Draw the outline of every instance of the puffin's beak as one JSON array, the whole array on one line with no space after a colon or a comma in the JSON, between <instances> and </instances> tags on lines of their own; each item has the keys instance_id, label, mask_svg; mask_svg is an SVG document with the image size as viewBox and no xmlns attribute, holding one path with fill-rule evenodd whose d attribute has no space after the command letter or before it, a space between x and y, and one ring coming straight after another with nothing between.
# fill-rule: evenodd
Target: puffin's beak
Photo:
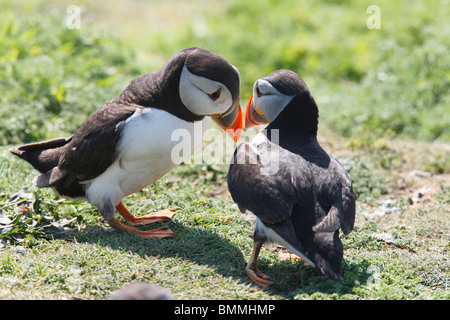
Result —
<instances>
[{"instance_id":1,"label":"puffin's beak","mask_svg":"<svg viewBox=\"0 0 450 320\"><path fill-rule=\"evenodd\" d=\"M255 105L253 101L253 95L252 95L249 100L247 106L245 118L245 128L249 128L250 127L269 123L270 122L258 109Z\"/></svg>"},{"instance_id":2,"label":"puffin's beak","mask_svg":"<svg viewBox=\"0 0 450 320\"><path fill-rule=\"evenodd\" d=\"M225 113L218 115L211 115L213 121L217 124L229 134L233 139L236 143L238 141L241 135L243 127L243 117L241 108L239 104L239 99L236 99L232 106Z\"/></svg>"}]
</instances>

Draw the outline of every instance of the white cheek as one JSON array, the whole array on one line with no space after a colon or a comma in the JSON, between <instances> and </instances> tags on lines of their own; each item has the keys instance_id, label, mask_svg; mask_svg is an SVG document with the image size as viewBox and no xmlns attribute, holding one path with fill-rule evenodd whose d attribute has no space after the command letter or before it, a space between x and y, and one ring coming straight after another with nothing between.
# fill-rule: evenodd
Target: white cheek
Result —
<instances>
[{"instance_id":1,"label":"white cheek","mask_svg":"<svg viewBox=\"0 0 450 320\"><path fill-rule=\"evenodd\" d=\"M193 85L188 82L180 82L180 96L181 100L186 107L193 113L197 115L203 115L208 114L207 110L212 109L210 105L212 101L209 97L205 95L206 94Z\"/></svg>"},{"instance_id":2,"label":"white cheek","mask_svg":"<svg viewBox=\"0 0 450 320\"><path fill-rule=\"evenodd\" d=\"M195 105L201 98L201 91L192 84L189 78L193 75L184 67L180 76L179 89L180 98L183 104L192 112L196 114L191 106Z\"/></svg>"},{"instance_id":3,"label":"white cheek","mask_svg":"<svg viewBox=\"0 0 450 320\"><path fill-rule=\"evenodd\" d=\"M274 120L278 115L292 99L295 96L284 95L274 87L267 80L260 79L255 82L253 89L254 102L256 106L264 115L270 122ZM258 96L256 90L257 85L263 94L262 96Z\"/></svg>"},{"instance_id":4,"label":"white cheek","mask_svg":"<svg viewBox=\"0 0 450 320\"><path fill-rule=\"evenodd\" d=\"M227 111L231 106L233 102L231 94L227 88L223 87L222 86L221 94L220 98L214 102L214 110L210 110L213 111L209 114L222 113L223 113Z\"/></svg>"},{"instance_id":5,"label":"white cheek","mask_svg":"<svg viewBox=\"0 0 450 320\"><path fill-rule=\"evenodd\" d=\"M197 115L210 115L225 112L231 106L232 102L231 94L228 89L214 81L194 75L185 67L184 67L181 74L179 88L180 98L184 105L193 113ZM221 95L218 100L214 101L208 96L206 92L212 92L220 85L221 87Z\"/></svg>"},{"instance_id":6,"label":"white cheek","mask_svg":"<svg viewBox=\"0 0 450 320\"><path fill-rule=\"evenodd\" d=\"M257 107L264 115L269 121L273 121L284 108L291 100L293 96L280 95L276 95L270 94L272 95L265 95L261 97L257 97L255 100L255 104Z\"/></svg>"}]
</instances>

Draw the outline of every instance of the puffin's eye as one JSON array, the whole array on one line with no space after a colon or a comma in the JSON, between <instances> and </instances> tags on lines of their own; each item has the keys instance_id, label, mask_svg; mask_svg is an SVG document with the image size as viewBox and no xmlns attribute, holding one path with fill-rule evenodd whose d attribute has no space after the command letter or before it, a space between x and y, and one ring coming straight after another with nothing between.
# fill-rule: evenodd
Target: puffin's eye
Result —
<instances>
[{"instance_id":1,"label":"puffin's eye","mask_svg":"<svg viewBox=\"0 0 450 320\"><path fill-rule=\"evenodd\" d=\"M209 95L212 100L215 101L219 98L221 93L221 89L219 88L218 90L210 94Z\"/></svg>"},{"instance_id":2,"label":"puffin's eye","mask_svg":"<svg viewBox=\"0 0 450 320\"><path fill-rule=\"evenodd\" d=\"M258 97L262 96L262 94L258 86L257 85L255 91L256 89L256 93Z\"/></svg>"}]
</instances>

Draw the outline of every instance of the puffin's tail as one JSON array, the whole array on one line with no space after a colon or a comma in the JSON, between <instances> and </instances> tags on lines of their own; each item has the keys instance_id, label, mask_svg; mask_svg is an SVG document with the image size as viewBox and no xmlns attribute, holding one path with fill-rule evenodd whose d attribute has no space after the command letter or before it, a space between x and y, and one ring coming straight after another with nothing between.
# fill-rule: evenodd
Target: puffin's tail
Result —
<instances>
[{"instance_id":1,"label":"puffin's tail","mask_svg":"<svg viewBox=\"0 0 450 320\"><path fill-rule=\"evenodd\" d=\"M86 196L82 185L78 183L75 175L70 174L66 171L59 168L58 166L61 155L68 143L71 141L72 137L69 138L61 138L25 145L10 149L10 152L28 162L37 170L42 173L33 179L33 184L39 188L54 187L55 189L60 195L72 198L77 198Z\"/></svg>"},{"instance_id":2,"label":"puffin's tail","mask_svg":"<svg viewBox=\"0 0 450 320\"><path fill-rule=\"evenodd\" d=\"M72 139L70 138L58 138L51 140L29 144L9 149L11 153L30 163L35 169L42 173L46 173L58 165L60 156L64 146Z\"/></svg>"}]
</instances>

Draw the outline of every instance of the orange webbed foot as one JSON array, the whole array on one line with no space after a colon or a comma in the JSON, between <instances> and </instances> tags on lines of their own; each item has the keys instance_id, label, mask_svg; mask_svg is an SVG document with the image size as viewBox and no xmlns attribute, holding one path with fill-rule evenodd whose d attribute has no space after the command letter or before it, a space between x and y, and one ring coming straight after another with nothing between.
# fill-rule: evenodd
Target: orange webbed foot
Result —
<instances>
[{"instance_id":1,"label":"orange webbed foot","mask_svg":"<svg viewBox=\"0 0 450 320\"><path fill-rule=\"evenodd\" d=\"M116 218L114 218L108 221L109 225L115 229L140 236L142 238L163 238L172 237L176 235L171 229L167 227L163 227L156 229L152 230L142 231L132 227L123 224Z\"/></svg>"},{"instance_id":2,"label":"orange webbed foot","mask_svg":"<svg viewBox=\"0 0 450 320\"><path fill-rule=\"evenodd\" d=\"M141 226L153 223L158 221L167 222L171 221L175 214L176 214L175 210L171 209L165 209L159 211L148 214L144 216L138 217L133 217L135 218L131 220L133 221L127 221L131 224L137 226Z\"/></svg>"},{"instance_id":3,"label":"orange webbed foot","mask_svg":"<svg viewBox=\"0 0 450 320\"><path fill-rule=\"evenodd\" d=\"M254 268L250 267L246 267L246 272L247 274L253 282L261 286L261 287L266 288L269 286L273 284L273 283L268 276L264 274L255 267Z\"/></svg>"},{"instance_id":4,"label":"orange webbed foot","mask_svg":"<svg viewBox=\"0 0 450 320\"><path fill-rule=\"evenodd\" d=\"M137 217L130 213L121 201L115 208L124 219L130 224L134 226L141 226L160 221L164 222L168 222L172 219L175 214L175 210L167 209L152 213L141 217ZM172 237L176 235L174 232L167 227L163 227L153 230L142 231L132 227L126 225L121 223L117 218L113 218L108 221L110 226L118 230L124 231L133 234L135 234L143 238L163 238Z\"/></svg>"},{"instance_id":5,"label":"orange webbed foot","mask_svg":"<svg viewBox=\"0 0 450 320\"><path fill-rule=\"evenodd\" d=\"M294 254L287 252L279 252L278 255L278 260L286 260L295 261L302 260L305 266L309 266L309 263L305 261L300 257Z\"/></svg>"},{"instance_id":6,"label":"orange webbed foot","mask_svg":"<svg viewBox=\"0 0 450 320\"><path fill-rule=\"evenodd\" d=\"M160 221L164 222L168 222L172 219L175 214L175 210L171 209L167 209L151 213L141 217L137 217L130 213L126 207L125 207L121 201L115 208L124 219L130 224L134 226L141 226L153 223Z\"/></svg>"}]
</instances>

